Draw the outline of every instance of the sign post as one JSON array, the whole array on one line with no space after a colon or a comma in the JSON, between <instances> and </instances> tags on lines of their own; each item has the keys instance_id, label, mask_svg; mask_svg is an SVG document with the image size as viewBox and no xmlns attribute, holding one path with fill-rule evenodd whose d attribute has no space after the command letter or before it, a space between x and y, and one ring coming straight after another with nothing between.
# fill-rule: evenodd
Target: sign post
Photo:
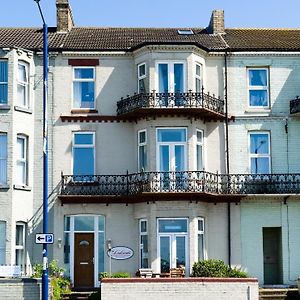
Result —
<instances>
[{"instance_id":1,"label":"sign post","mask_svg":"<svg viewBox=\"0 0 300 300\"><path fill-rule=\"evenodd\" d=\"M41 233L40 233L36 234L36 236L35 243L38 244L53 244L54 242L54 235L51 233L45 233L47 234Z\"/></svg>"},{"instance_id":2,"label":"sign post","mask_svg":"<svg viewBox=\"0 0 300 300\"><path fill-rule=\"evenodd\" d=\"M48 26L45 21L44 16L40 4L40 0L34 0L37 4L43 23L43 233L46 234L48 233L48 133L47 118L48 78ZM42 300L48 300L48 261L47 244L45 239L43 243L43 249L42 253L43 257L43 263L42 286Z\"/></svg>"}]
</instances>

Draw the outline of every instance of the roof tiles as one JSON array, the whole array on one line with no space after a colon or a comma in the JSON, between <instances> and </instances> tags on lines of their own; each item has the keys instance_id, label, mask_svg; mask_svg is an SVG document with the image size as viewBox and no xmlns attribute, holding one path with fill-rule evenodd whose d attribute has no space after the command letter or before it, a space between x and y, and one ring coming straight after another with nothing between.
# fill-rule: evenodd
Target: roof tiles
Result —
<instances>
[{"instance_id":1,"label":"roof tiles","mask_svg":"<svg viewBox=\"0 0 300 300\"><path fill-rule=\"evenodd\" d=\"M208 34L204 28L191 28L195 34L191 35L179 35L177 30L182 28L108 28L75 27L68 33L62 33L56 32L56 28L50 26L49 31L49 46L50 50L62 50L95 51L106 50L116 51L120 50L125 51L132 51L145 45L156 44L188 44L195 45L207 51L224 51L229 45L230 51L257 51L261 50L270 51L300 51L300 29L225 29L226 33L222 35L214 34ZM41 50L43 44L42 29L38 28L0 28L0 48L7 47L18 47L33 50Z\"/></svg>"}]
</instances>

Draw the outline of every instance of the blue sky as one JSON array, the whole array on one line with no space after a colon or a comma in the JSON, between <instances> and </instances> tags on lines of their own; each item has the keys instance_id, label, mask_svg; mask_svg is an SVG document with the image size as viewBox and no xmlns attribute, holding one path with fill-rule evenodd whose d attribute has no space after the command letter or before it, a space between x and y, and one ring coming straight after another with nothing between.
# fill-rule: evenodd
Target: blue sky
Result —
<instances>
[{"instance_id":1,"label":"blue sky","mask_svg":"<svg viewBox=\"0 0 300 300\"><path fill-rule=\"evenodd\" d=\"M240 27L244 28L251 27L300 28L300 20L299 16L300 6L300 0L254 0L248 1L232 0L131 0L69 0L71 5L76 26L83 26L138 27L207 27L212 9L225 9L225 26L228 28ZM0 27L41 27L41 22L36 3L32 0L1 0L0 19ZM56 22L55 0L40 0L40 1L48 26L55 26Z\"/></svg>"}]
</instances>

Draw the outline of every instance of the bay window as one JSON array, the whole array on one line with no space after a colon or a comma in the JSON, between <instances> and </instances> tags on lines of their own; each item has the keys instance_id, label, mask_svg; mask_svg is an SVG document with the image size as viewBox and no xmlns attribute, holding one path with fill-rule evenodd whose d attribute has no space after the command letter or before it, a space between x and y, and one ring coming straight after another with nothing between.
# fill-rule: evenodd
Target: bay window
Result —
<instances>
[{"instance_id":1,"label":"bay window","mask_svg":"<svg viewBox=\"0 0 300 300\"><path fill-rule=\"evenodd\" d=\"M200 93L202 89L202 65L198 63L196 63L195 66L195 92Z\"/></svg>"},{"instance_id":2,"label":"bay window","mask_svg":"<svg viewBox=\"0 0 300 300\"><path fill-rule=\"evenodd\" d=\"M201 130L196 130L196 165L196 169L197 171L201 171L204 169L203 154L203 131Z\"/></svg>"},{"instance_id":3,"label":"bay window","mask_svg":"<svg viewBox=\"0 0 300 300\"><path fill-rule=\"evenodd\" d=\"M147 134L146 130L142 130L138 132L138 171L141 172L146 171L147 167Z\"/></svg>"},{"instance_id":4,"label":"bay window","mask_svg":"<svg viewBox=\"0 0 300 300\"><path fill-rule=\"evenodd\" d=\"M204 260L205 258L205 239L204 222L204 218L200 217L196 220L198 221L197 226L197 236L198 254L198 260Z\"/></svg>"},{"instance_id":5,"label":"bay window","mask_svg":"<svg viewBox=\"0 0 300 300\"><path fill-rule=\"evenodd\" d=\"M146 93L146 76L147 78L146 69L146 64L144 63L142 63L138 65L138 93Z\"/></svg>"},{"instance_id":6,"label":"bay window","mask_svg":"<svg viewBox=\"0 0 300 300\"><path fill-rule=\"evenodd\" d=\"M140 267L143 268L147 268L149 267L148 248L148 224L147 220L143 219L139 221L140 237Z\"/></svg>"}]
</instances>

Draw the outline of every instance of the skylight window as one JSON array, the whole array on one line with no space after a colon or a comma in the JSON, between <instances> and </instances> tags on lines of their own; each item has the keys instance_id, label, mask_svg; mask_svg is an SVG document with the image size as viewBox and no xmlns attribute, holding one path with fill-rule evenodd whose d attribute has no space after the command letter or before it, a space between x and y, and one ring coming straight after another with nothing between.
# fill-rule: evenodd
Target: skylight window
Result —
<instances>
[{"instance_id":1,"label":"skylight window","mask_svg":"<svg viewBox=\"0 0 300 300\"><path fill-rule=\"evenodd\" d=\"M190 29L181 29L183 30L179 30L177 31L179 35L192 35L195 33Z\"/></svg>"}]
</instances>

